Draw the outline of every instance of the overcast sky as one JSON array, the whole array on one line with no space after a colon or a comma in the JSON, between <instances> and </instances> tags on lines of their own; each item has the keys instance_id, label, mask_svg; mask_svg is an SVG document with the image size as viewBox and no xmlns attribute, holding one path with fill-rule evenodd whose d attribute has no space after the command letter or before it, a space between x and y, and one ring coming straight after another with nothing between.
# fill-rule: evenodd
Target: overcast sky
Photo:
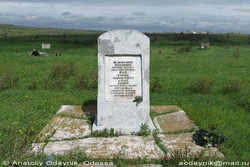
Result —
<instances>
[{"instance_id":1,"label":"overcast sky","mask_svg":"<svg viewBox=\"0 0 250 167\"><path fill-rule=\"evenodd\" d=\"M188 31L195 30L217 32L238 32L250 34L250 0L122 0L38 0L0 0L0 24L9 24L38 27L43 27L64 28L98 30L125 29L135 29L141 31L151 32L172 31Z\"/></svg>"}]
</instances>

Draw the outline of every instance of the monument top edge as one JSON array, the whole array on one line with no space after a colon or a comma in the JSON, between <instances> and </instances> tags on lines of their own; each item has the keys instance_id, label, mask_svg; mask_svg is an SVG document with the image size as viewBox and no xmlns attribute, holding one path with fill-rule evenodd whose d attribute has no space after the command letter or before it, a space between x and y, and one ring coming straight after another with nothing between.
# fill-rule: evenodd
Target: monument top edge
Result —
<instances>
[{"instance_id":1,"label":"monument top edge","mask_svg":"<svg viewBox=\"0 0 250 167\"><path fill-rule=\"evenodd\" d=\"M115 30L111 30L106 32L102 34L98 37L99 39L106 36L107 35L109 36L113 34L116 35L118 33L123 33L128 35L129 34L135 34L140 35L145 37L143 38L148 38L149 40L149 37L147 36L142 32L132 29L113 29Z\"/></svg>"}]
</instances>

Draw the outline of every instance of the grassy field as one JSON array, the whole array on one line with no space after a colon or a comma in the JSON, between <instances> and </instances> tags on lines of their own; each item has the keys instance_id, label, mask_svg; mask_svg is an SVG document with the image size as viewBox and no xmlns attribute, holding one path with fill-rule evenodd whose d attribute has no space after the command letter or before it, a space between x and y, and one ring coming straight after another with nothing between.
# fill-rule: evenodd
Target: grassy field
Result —
<instances>
[{"instance_id":1,"label":"grassy field","mask_svg":"<svg viewBox=\"0 0 250 167\"><path fill-rule=\"evenodd\" d=\"M250 49L250 35L219 34L203 35L177 34L148 34L151 40L150 70L151 88L150 101L151 105L178 105L182 107L200 128L216 133L225 137L225 142L217 148L226 155L225 161L249 161L250 149ZM22 153L30 146L28 141L32 141L56 112L61 105L81 105L87 101L96 100L97 96L96 78L97 66L97 47L96 40L99 34L91 34L79 32L71 34L70 32L58 32L54 30L46 35L41 34L37 31L29 33L29 29L22 29L25 33L21 36L13 33L14 31L8 31L8 35L0 37L0 99L1 103L0 108L1 113L0 122L0 160L33 159ZM52 49L43 51L48 53L50 57L36 57L28 56L33 48L40 50L42 42L51 43ZM199 42L206 37L209 39L211 47L202 51L199 47ZM66 157L58 157L65 160L70 157L70 161L82 159L72 156ZM54 56L57 50L63 53L61 57ZM0 27L2 33L8 30ZM42 160L44 156L34 158Z\"/></svg>"},{"instance_id":2,"label":"grassy field","mask_svg":"<svg viewBox=\"0 0 250 167\"><path fill-rule=\"evenodd\" d=\"M85 30L75 29L65 29L47 28L37 28L21 26L17 26L5 24L0 24L0 37L6 38L10 37L14 37L18 36L18 37L34 35L35 35L37 39L39 36L40 35L65 35L63 36L70 35L89 34L96 33L100 33L100 31Z\"/></svg>"}]
</instances>

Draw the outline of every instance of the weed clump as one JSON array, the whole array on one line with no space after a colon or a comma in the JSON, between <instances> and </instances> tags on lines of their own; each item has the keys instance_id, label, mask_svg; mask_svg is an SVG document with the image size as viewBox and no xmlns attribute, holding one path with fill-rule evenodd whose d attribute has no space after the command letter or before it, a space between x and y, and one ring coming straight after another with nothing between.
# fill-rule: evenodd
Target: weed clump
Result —
<instances>
[{"instance_id":1,"label":"weed clump","mask_svg":"<svg viewBox=\"0 0 250 167\"><path fill-rule=\"evenodd\" d=\"M136 135L146 137L150 135L151 134L151 130L149 128L148 124L144 123L142 123L140 127L140 129L136 134Z\"/></svg>"},{"instance_id":2,"label":"weed clump","mask_svg":"<svg viewBox=\"0 0 250 167\"><path fill-rule=\"evenodd\" d=\"M53 89L58 90L62 88L63 88L64 83L66 82L69 77L74 76L75 76L76 72L76 67L74 63L72 62L70 62L66 64L59 64L51 67L48 72L47 75L48 76L44 79L45 83L45 88L48 89Z\"/></svg>"},{"instance_id":3,"label":"weed clump","mask_svg":"<svg viewBox=\"0 0 250 167\"><path fill-rule=\"evenodd\" d=\"M38 89L38 83L36 81L32 81L28 83L27 87L28 89L33 91L37 89Z\"/></svg>"},{"instance_id":4,"label":"weed clump","mask_svg":"<svg viewBox=\"0 0 250 167\"><path fill-rule=\"evenodd\" d=\"M110 130L106 128L104 130L100 131L93 131L91 134L91 136L96 137L117 137L121 135L122 134L114 130L114 128L111 128Z\"/></svg>"},{"instance_id":5,"label":"weed clump","mask_svg":"<svg viewBox=\"0 0 250 167\"><path fill-rule=\"evenodd\" d=\"M246 110L246 112L250 113L250 98L244 97L240 100L242 101L238 104Z\"/></svg>"},{"instance_id":6,"label":"weed clump","mask_svg":"<svg viewBox=\"0 0 250 167\"><path fill-rule=\"evenodd\" d=\"M213 81L212 81L208 79L202 78L198 78L200 79L195 79L190 82L189 85L189 90L190 90L195 93L204 94L205 94L209 93L211 88L213 85Z\"/></svg>"},{"instance_id":7,"label":"weed clump","mask_svg":"<svg viewBox=\"0 0 250 167\"><path fill-rule=\"evenodd\" d=\"M161 82L160 77L155 77L157 78L154 78L150 84L150 91L156 93L161 93L163 89L162 83Z\"/></svg>"},{"instance_id":8,"label":"weed clump","mask_svg":"<svg viewBox=\"0 0 250 167\"><path fill-rule=\"evenodd\" d=\"M79 76L75 82L77 87L80 89L97 89L98 85L98 74L99 73L95 72L91 74L88 74L84 73Z\"/></svg>"},{"instance_id":9,"label":"weed clump","mask_svg":"<svg viewBox=\"0 0 250 167\"><path fill-rule=\"evenodd\" d=\"M239 48L237 49L232 53L232 57L237 58L239 58L241 55Z\"/></svg>"},{"instance_id":10,"label":"weed clump","mask_svg":"<svg viewBox=\"0 0 250 167\"><path fill-rule=\"evenodd\" d=\"M87 89L89 86L89 78L85 73L83 74L78 77L77 76L76 84L78 88L83 89Z\"/></svg>"},{"instance_id":11,"label":"weed clump","mask_svg":"<svg viewBox=\"0 0 250 167\"><path fill-rule=\"evenodd\" d=\"M223 94L227 94L240 92L242 85L242 80L238 79L231 79L233 80L229 80L225 81L223 88Z\"/></svg>"},{"instance_id":12,"label":"weed clump","mask_svg":"<svg viewBox=\"0 0 250 167\"><path fill-rule=\"evenodd\" d=\"M184 46L186 47L182 47L177 50L177 53L182 52L190 52L192 50L192 46Z\"/></svg>"},{"instance_id":13,"label":"weed clump","mask_svg":"<svg viewBox=\"0 0 250 167\"><path fill-rule=\"evenodd\" d=\"M235 94L229 94L231 98L232 96L234 103L235 101L235 104L242 108L247 112L250 113L250 92L243 92L245 93Z\"/></svg>"},{"instance_id":14,"label":"weed clump","mask_svg":"<svg viewBox=\"0 0 250 167\"><path fill-rule=\"evenodd\" d=\"M0 91L3 91L7 89L11 89L16 87L17 85L18 77L8 72L6 73L0 77Z\"/></svg>"},{"instance_id":15,"label":"weed clump","mask_svg":"<svg viewBox=\"0 0 250 167\"><path fill-rule=\"evenodd\" d=\"M135 96L134 100L132 101L135 102L137 106L139 106L137 105L143 101L143 100L142 96Z\"/></svg>"},{"instance_id":16,"label":"weed clump","mask_svg":"<svg viewBox=\"0 0 250 167\"><path fill-rule=\"evenodd\" d=\"M58 90L62 89L65 82L65 80L63 78L59 77L57 78L51 79L47 78L43 81L45 81L45 88L47 89L51 89Z\"/></svg>"},{"instance_id":17,"label":"weed clump","mask_svg":"<svg viewBox=\"0 0 250 167\"><path fill-rule=\"evenodd\" d=\"M70 77L75 75L76 73L76 67L75 63L71 62L70 62L66 64L59 64L51 67L51 68L48 72L48 78L51 79L60 78L64 79L68 79Z\"/></svg>"}]
</instances>

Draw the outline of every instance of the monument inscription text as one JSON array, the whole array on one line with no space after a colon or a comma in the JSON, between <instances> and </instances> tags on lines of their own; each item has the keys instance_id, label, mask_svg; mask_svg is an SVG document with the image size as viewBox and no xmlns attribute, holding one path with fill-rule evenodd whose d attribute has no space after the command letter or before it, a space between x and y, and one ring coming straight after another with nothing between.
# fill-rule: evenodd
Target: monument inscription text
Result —
<instances>
[{"instance_id":1,"label":"monument inscription text","mask_svg":"<svg viewBox=\"0 0 250 167\"><path fill-rule=\"evenodd\" d=\"M105 88L106 100L109 101L133 101L135 96L141 96L142 94L142 90L141 69L141 56L139 55L106 55L105 58Z\"/></svg>"}]
</instances>

